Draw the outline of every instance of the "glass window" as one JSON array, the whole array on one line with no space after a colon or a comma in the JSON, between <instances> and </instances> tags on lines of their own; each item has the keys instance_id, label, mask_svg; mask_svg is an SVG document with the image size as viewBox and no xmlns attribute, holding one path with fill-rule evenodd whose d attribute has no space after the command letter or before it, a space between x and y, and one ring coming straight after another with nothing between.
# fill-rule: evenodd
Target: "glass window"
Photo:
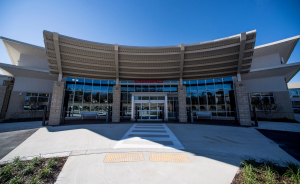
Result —
<instances>
[{"instance_id":1,"label":"glass window","mask_svg":"<svg viewBox=\"0 0 300 184\"><path fill-rule=\"evenodd\" d=\"M126 85L122 85L121 88L121 92L127 92L127 86Z\"/></svg>"},{"instance_id":2,"label":"glass window","mask_svg":"<svg viewBox=\"0 0 300 184\"><path fill-rule=\"evenodd\" d=\"M66 82L66 90L74 90L75 86L75 82Z\"/></svg>"},{"instance_id":3,"label":"glass window","mask_svg":"<svg viewBox=\"0 0 300 184\"><path fill-rule=\"evenodd\" d=\"M164 92L170 92L170 85L164 85Z\"/></svg>"},{"instance_id":4,"label":"glass window","mask_svg":"<svg viewBox=\"0 0 300 184\"><path fill-rule=\"evenodd\" d=\"M197 93L197 86L195 85L191 85L190 87L190 91L193 92Z\"/></svg>"},{"instance_id":5,"label":"glass window","mask_svg":"<svg viewBox=\"0 0 300 184\"><path fill-rule=\"evenodd\" d=\"M113 92L113 86L108 86L108 92L111 93Z\"/></svg>"},{"instance_id":6,"label":"glass window","mask_svg":"<svg viewBox=\"0 0 300 184\"><path fill-rule=\"evenodd\" d=\"M41 93L39 93L39 97L49 97L49 94Z\"/></svg>"},{"instance_id":7,"label":"glass window","mask_svg":"<svg viewBox=\"0 0 300 184\"><path fill-rule=\"evenodd\" d=\"M149 88L149 92L155 92L156 90L156 86L154 85L150 85Z\"/></svg>"},{"instance_id":8,"label":"glass window","mask_svg":"<svg viewBox=\"0 0 300 184\"><path fill-rule=\"evenodd\" d=\"M157 96L150 96L150 100L157 100Z\"/></svg>"},{"instance_id":9,"label":"glass window","mask_svg":"<svg viewBox=\"0 0 300 184\"><path fill-rule=\"evenodd\" d=\"M48 106L49 100L49 94L41 93L27 93L25 99L23 106L23 110L28 111L26 110L30 111L34 110L35 111L40 110L44 110L44 107L47 106ZM70 91L66 91L66 94L73 93ZM74 97L72 96L71 96L72 98ZM73 102L73 99L72 100Z\"/></svg>"},{"instance_id":10,"label":"glass window","mask_svg":"<svg viewBox=\"0 0 300 184\"><path fill-rule=\"evenodd\" d=\"M220 90L216 92L216 105L217 111L226 111L224 97L224 92L221 90Z\"/></svg>"},{"instance_id":11,"label":"glass window","mask_svg":"<svg viewBox=\"0 0 300 184\"><path fill-rule=\"evenodd\" d=\"M127 102L127 93L121 93L121 102Z\"/></svg>"},{"instance_id":12,"label":"glass window","mask_svg":"<svg viewBox=\"0 0 300 184\"><path fill-rule=\"evenodd\" d=\"M36 107L38 107L37 103L38 103L37 99L39 98L36 97L25 97L24 108L22 109L27 110L35 110L39 109Z\"/></svg>"},{"instance_id":13,"label":"glass window","mask_svg":"<svg viewBox=\"0 0 300 184\"><path fill-rule=\"evenodd\" d=\"M215 88L216 92L218 90L223 90L223 87L222 78L218 78L220 79L214 79L215 83Z\"/></svg>"},{"instance_id":14,"label":"glass window","mask_svg":"<svg viewBox=\"0 0 300 184\"><path fill-rule=\"evenodd\" d=\"M141 100L141 96L134 96L134 100Z\"/></svg>"},{"instance_id":15,"label":"glass window","mask_svg":"<svg viewBox=\"0 0 300 184\"><path fill-rule=\"evenodd\" d=\"M198 80L198 91L206 91L206 87L205 80Z\"/></svg>"},{"instance_id":16,"label":"glass window","mask_svg":"<svg viewBox=\"0 0 300 184\"><path fill-rule=\"evenodd\" d=\"M84 85L84 91L92 91L92 85Z\"/></svg>"},{"instance_id":17,"label":"glass window","mask_svg":"<svg viewBox=\"0 0 300 184\"><path fill-rule=\"evenodd\" d=\"M171 92L178 92L178 86L176 85L171 85Z\"/></svg>"},{"instance_id":18,"label":"glass window","mask_svg":"<svg viewBox=\"0 0 300 184\"><path fill-rule=\"evenodd\" d=\"M149 96L142 96L142 100L149 100Z\"/></svg>"},{"instance_id":19,"label":"glass window","mask_svg":"<svg viewBox=\"0 0 300 184\"><path fill-rule=\"evenodd\" d=\"M100 101L100 92L92 92L92 104L98 104Z\"/></svg>"},{"instance_id":20,"label":"glass window","mask_svg":"<svg viewBox=\"0 0 300 184\"><path fill-rule=\"evenodd\" d=\"M142 92L141 86L139 85L135 85L135 92Z\"/></svg>"},{"instance_id":21,"label":"glass window","mask_svg":"<svg viewBox=\"0 0 300 184\"><path fill-rule=\"evenodd\" d=\"M199 99L200 111L206 111L207 109L207 97L206 92L199 92Z\"/></svg>"},{"instance_id":22,"label":"glass window","mask_svg":"<svg viewBox=\"0 0 300 184\"><path fill-rule=\"evenodd\" d=\"M128 92L134 92L134 85L128 85Z\"/></svg>"},{"instance_id":23,"label":"glass window","mask_svg":"<svg viewBox=\"0 0 300 184\"><path fill-rule=\"evenodd\" d=\"M206 80L206 86L207 90L214 90L214 84L213 79L208 79L210 80Z\"/></svg>"},{"instance_id":24,"label":"glass window","mask_svg":"<svg viewBox=\"0 0 300 184\"><path fill-rule=\"evenodd\" d=\"M142 88L142 92L148 92L148 86L147 85L143 85Z\"/></svg>"},{"instance_id":25,"label":"glass window","mask_svg":"<svg viewBox=\"0 0 300 184\"><path fill-rule=\"evenodd\" d=\"M163 96L158 96L158 100L165 100L165 97Z\"/></svg>"},{"instance_id":26,"label":"glass window","mask_svg":"<svg viewBox=\"0 0 300 184\"><path fill-rule=\"evenodd\" d=\"M100 80L93 80L93 87L92 91L100 91Z\"/></svg>"},{"instance_id":27,"label":"glass window","mask_svg":"<svg viewBox=\"0 0 300 184\"><path fill-rule=\"evenodd\" d=\"M252 109L254 106L256 110L276 110L276 107L274 98L274 94L272 93L253 93L251 94L250 95L251 105L251 110L254 110Z\"/></svg>"},{"instance_id":28,"label":"glass window","mask_svg":"<svg viewBox=\"0 0 300 184\"><path fill-rule=\"evenodd\" d=\"M215 92L214 91L211 91L207 92L208 107L208 110L211 111L215 111L216 109L215 94Z\"/></svg>"},{"instance_id":29,"label":"glass window","mask_svg":"<svg viewBox=\"0 0 300 184\"><path fill-rule=\"evenodd\" d=\"M38 93L27 93L26 96L38 96Z\"/></svg>"},{"instance_id":30,"label":"glass window","mask_svg":"<svg viewBox=\"0 0 300 184\"><path fill-rule=\"evenodd\" d=\"M156 87L156 91L159 92L163 92L163 85L157 85Z\"/></svg>"},{"instance_id":31,"label":"glass window","mask_svg":"<svg viewBox=\"0 0 300 184\"><path fill-rule=\"evenodd\" d=\"M76 83L75 88L76 91L83 91L84 84L84 80L82 79L76 79Z\"/></svg>"}]
</instances>

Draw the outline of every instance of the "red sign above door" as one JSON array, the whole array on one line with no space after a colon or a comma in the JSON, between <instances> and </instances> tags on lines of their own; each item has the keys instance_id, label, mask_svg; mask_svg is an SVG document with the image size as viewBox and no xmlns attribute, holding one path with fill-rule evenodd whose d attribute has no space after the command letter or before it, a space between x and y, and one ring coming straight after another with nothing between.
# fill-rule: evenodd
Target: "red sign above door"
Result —
<instances>
[{"instance_id":1,"label":"red sign above door","mask_svg":"<svg viewBox=\"0 0 300 184\"><path fill-rule=\"evenodd\" d=\"M135 80L135 83L162 83L165 81L163 80L155 80L149 79L151 80L147 79L144 79L140 80Z\"/></svg>"}]
</instances>

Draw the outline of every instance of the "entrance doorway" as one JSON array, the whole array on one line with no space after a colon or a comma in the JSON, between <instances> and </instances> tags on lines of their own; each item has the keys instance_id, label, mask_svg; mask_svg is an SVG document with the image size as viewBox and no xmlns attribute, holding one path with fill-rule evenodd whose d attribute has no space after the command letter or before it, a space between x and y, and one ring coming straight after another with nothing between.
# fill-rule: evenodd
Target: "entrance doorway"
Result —
<instances>
[{"instance_id":1,"label":"entrance doorway","mask_svg":"<svg viewBox=\"0 0 300 184\"><path fill-rule=\"evenodd\" d=\"M166 109L167 107L167 93L161 94L153 94L137 93L132 94L132 105L134 110L133 110L131 118L133 120L137 119L136 118L136 113L138 113L137 115L138 121L162 121L163 117L166 121L168 117Z\"/></svg>"}]
</instances>

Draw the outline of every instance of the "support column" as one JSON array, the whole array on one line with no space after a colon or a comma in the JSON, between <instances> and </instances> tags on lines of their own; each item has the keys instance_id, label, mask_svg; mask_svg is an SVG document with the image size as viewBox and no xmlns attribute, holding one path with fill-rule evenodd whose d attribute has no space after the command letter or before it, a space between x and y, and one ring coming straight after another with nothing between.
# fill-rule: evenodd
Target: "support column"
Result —
<instances>
[{"instance_id":1,"label":"support column","mask_svg":"<svg viewBox=\"0 0 300 184\"><path fill-rule=\"evenodd\" d=\"M186 87L184 86L178 86L178 95L179 111L179 122L187 122L187 118L186 103Z\"/></svg>"},{"instance_id":2,"label":"support column","mask_svg":"<svg viewBox=\"0 0 300 184\"><path fill-rule=\"evenodd\" d=\"M250 105L249 96L247 92L247 88L246 87L245 82L241 81L237 82L235 82L236 103L237 108L238 118L240 125L247 126L252 126L251 118L250 113Z\"/></svg>"},{"instance_id":3,"label":"support column","mask_svg":"<svg viewBox=\"0 0 300 184\"><path fill-rule=\"evenodd\" d=\"M121 86L119 85L115 85L113 88L113 98L112 115L112 122L120 122L120 102L121 92L121 88L120 90Z\"/></svg>"},{"instance_id":4,"label":"support column","mask_svg":"<svg viewBox=\"0 0 300 184\"><path fill-rule=\"evenodd\" d=\"M64 92L65 83L63 82L54 81L53 90L51 101L50 114L48 125L59 125L62 113L62 109Z\"/></svg>"}]
</instances>

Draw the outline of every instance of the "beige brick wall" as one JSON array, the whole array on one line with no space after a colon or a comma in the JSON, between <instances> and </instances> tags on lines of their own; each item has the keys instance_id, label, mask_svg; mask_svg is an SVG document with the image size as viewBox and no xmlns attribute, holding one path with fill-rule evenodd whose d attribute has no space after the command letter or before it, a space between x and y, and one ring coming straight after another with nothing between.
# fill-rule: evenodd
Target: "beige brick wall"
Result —
<instances>
[{"instance_id":1,"label":"beige brick wall","mask_svg":"<svg viewBox=\"0 0 300 184\"><path fill-rule=\"evenodd\" d=\"M64 94L64 91L65 83L63 82L54 81L52 97L51 101L50 114L48 125L59 125L60 123L62 111L62 106Z\"/></svg>"},{"instance_id":2,"label":"beige brick wall","mask_svg":"<svg viewBox=\"0 0 300 184\"><path fill-rule=\"evenodd\" d=\"M186 87L184 86L178 86L178 95L179 111L179 122L187 122L187 118L186 101Z\"/></svg>"},{"instance_id":3,"label":"beige brick wall","mask_svg":"<svg viewBox=\"0 0 300 184\"><path fill-rule=\"evenodd\" d=\"M247 126L252 126L250 111L249 105L250 103L245 82L241 81L239 82L235 82L235 83L236 103L238 116L238 119L240 123L240 125Z\"/></svg>"},{"instance_id":4,"label":"beige brick wall","mask_svg":"<svg viewBox=\"0 0 300 184\"><path fill-rule=\"evenodd\" d=\"M290 119L294 120L295 118L292 105L288 91L282 91L280 92L274 92L275 102L277 104L281 106L282 108L282 110L278 111L274 111L273 116L272 114L272 119ZM257 117L260 118L268 118L267 114L265 112L261 111L256 111ZM251 115L253 116L253 114L251 111Z\"/></svg>"},{"instance_id":5,"label":"beige brick wall","mask_svg":"<svg viewBox=\"0 0 300 184\"><path fill-rule=\"evenodd\" d=\"M112 115L112 122L120 122L120 104L121 88L120 90L121 86L119 85L115 85L113 88L113 98Z\"/></svg>"}]
</instances>

